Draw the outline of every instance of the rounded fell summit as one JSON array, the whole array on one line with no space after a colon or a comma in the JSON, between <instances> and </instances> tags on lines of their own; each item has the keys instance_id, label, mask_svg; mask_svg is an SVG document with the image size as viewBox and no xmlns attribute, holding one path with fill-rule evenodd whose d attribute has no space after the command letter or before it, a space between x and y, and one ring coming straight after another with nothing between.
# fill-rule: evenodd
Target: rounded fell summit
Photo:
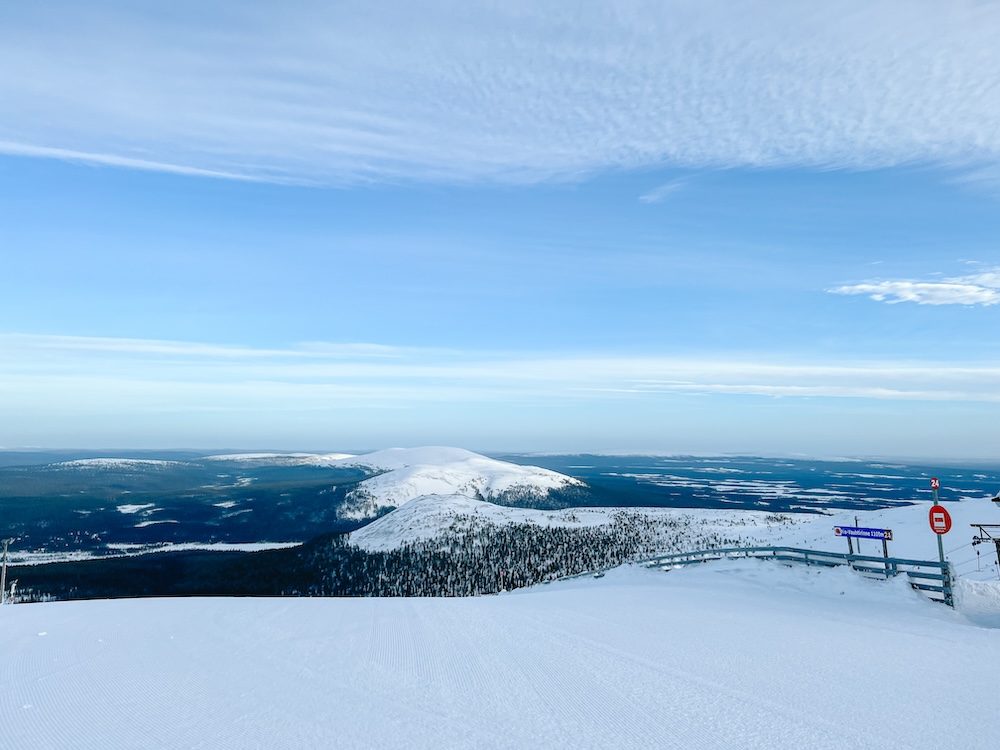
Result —
<instances>
[{"instance_id":1,"label":"rounded fell summit","mask_svg":"<svg viewBox=\"0 0 1000 750\"><path fill-rule=\"evenodd\" d=\"M397 508L418 497L433 495L459 495L503 505L530 507L546 504L551 492L586 486L580 480L541 467L524 466L494 459L460 448L430 446L415 448L392 448L332 462L336 466L359 466L379 473L361 482L349 495L347 505L342 512L345 517L356 518L372 517L389 508Z\"/></svg>"}]
</instances>

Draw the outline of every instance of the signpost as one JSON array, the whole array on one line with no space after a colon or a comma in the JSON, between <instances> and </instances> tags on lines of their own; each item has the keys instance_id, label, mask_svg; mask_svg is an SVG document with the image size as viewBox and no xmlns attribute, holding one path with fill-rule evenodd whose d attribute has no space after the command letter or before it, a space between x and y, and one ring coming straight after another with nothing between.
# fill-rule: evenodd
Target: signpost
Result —
<instances>
[{"instance_id":1,"label":"signpost","mask_svg":"<svg viewBox=\"0 0 1000 750\"><path fill-rule=\"evenodd\" d=\"M835 534L839 536L874 539L878 539L892 541L892 531L888 529L881 529L858 527L845 527L834 527Z\"/></svg>"},{"instance_id":2,"label":"signpost","mask_svg":"<svg viewBox=\"0 0 1000 750\"><path fill-rule=\"evenodd\" d=\"M933 494L933 505L929 512L929 518L931 529L937 536L937 543L940 562L945 564L945 558L943 548L942 536L950 530L951 526L951 520L950 515L946 509L938 503L938 492L940 485L938 478L934 477L930 479L930 484Z\"/></svg>"},{"instance_id":3,"label":"signpost","mask_svg":"<svg viewBox=\"0 0 1000 750\"><path fill-rule=\"evenodd\" d=\"M852 538L880 539L883 543L883 549L884 557L888 557L887 542L892 540L892 531L888 529L867 528L863 527L837 526L834 530L835 535L847 538L850 555L854 553Z\"/></svg>"}]
</instances>

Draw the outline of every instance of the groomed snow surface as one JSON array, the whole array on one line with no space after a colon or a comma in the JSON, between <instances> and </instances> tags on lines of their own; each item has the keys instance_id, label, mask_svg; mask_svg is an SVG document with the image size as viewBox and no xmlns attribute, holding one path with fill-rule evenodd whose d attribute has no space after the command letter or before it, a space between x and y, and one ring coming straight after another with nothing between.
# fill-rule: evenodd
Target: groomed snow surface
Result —
<instances>
[{"instance_id":1,"label":"groomed snow surface","mask_svg":"<svg viewBox=\"0 0 1000 750\"><path fill-rule=\"evenodd\" d=\"M996 748L996 677L1000 669L1000 629L1000 621L972 620L961 612L930 603L902 582L872 582L843 569L820 571L749 560L664 572L633 568L496 596L462 599L166 599L71 602L8 606L0 609L3 655L0 665L0 748L435 748L717 748L921 750Z\"/></svg>"}]
</instances>

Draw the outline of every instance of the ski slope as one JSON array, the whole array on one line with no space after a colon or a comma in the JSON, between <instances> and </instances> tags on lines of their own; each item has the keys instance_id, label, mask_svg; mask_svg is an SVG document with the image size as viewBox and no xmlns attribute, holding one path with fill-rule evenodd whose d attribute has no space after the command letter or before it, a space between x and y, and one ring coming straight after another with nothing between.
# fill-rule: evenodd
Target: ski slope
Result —
<instances>
[{"instance_id":1,"label":"ski slope","mask_svg":"<svg viewBox=\"0 0 1000 750\"><path fill-rule=\"evenodd\" d=\"M624 568L599 579L585 578L497 596L461 599L163 599L68 602L0 607L0 746L6 750L140 748L547 748L579 748L889 750L994 749L997 721L995 679L1000 667L1000 599L990 600L994 589L980 590L971 611L931 604L902 583L865 580L845 569L815 570L744 559L667 572Z\"/></svg>"}]
</instances>

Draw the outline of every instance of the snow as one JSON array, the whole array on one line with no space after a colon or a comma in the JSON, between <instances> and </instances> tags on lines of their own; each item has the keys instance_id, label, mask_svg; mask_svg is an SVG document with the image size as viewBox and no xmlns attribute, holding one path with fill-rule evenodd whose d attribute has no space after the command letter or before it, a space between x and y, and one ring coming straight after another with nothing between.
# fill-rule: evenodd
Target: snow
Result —
<instances>
[{"instance_id":1,"label":"snow","mask_svg":"<svg viewBox=\"0 0 1000 750\"><path fill-rule=\"evenodd\" d=\"M139 552L145 554L164 552L191 551L244 552L254 552L279 549L286 549L301 546L302 542L264 542L242 543L213 542L209 543L189 542L165 543L157 545L123 544L116 544L112 543L107 545L108 550L120 550L127 553Z\"/></svg>"},{"instance_id":2,"label":"snow","mask_svg":"<svg viewBox=\"0 0 1000 750\"><path fill-rule=\"evenodd\" d=\"M460 448L436 446L427 446L415 448L394 448L381 450L353 457L353 460L345 460L340 463L352 465L363 466L379 470L394 470L416 465L438 465L483 460L497 464L506 464Z\"/></svg>"},{"instance_id":3,"label":"snow","mask_svg":"<svg viewBox=\"0 0 1000 750\"><path fill-rule=\"evenodd\" d=\"M109 553L68 551L50 552L21 552L11 551L9 555L10 564L30 566L61 562L70 562L103 559L114 557L130 557L165 552L195 551L238 552L253 552L301 546L301 542L264 542L242 543L214 542L207 543L193 542L167 542L156 544L118 543L109 543L105 546Z\"/></svg>"},{"instance_id":4,"label":"snow","mask_svg":"<svg viewBox=\"0 0 1000 750\"><path fill-rule=\"evenodd\" d=\"M956 605L969 621L984 627L1000 629L1000 583L993 581L973 580L967 576L956 579L955 591Z\"/></svg>"},{"instance_id":5,"label":"snow","mask_svg":"<svg viewBox=\"0 0 1000 750\"><path fill-rule=\"evenodd\" d=\"M381 509L402 506L413 499L428 495L462 495L472 498L496 499L505 493L524 492L543 496L550 490L585 485L579 480L550 470L529 466L523 466L493 459L463 449L440 447L425 447L410 449L390 449L336 461L334 465L359 467L382 473L364 481L348 497L354 503L342 513L347 517L360 518L375 516Z\"/></svg>"},{"instance_id":6,"label":"snow","mask_svg":"<svg viewBox=\"0 0 1000 750\"><path fill-rule=\"evenodd\" d=\"M343 459L351 458L354 454L338 453L317 454L313 453L261 453L245 453L223 454L207 456L202 460L222 461L268 463L286 465L321 465Z\"/></svg>"},{"instance_id":7,"label":"snow","mask_svg":"<svg viewBox=\"0 0 1000 750\"><path fill-rule=\"evenodd\" d=\"M886 750L993 749L996 735L996 675L1000 670L1000 587L993 546L971 547L972 523L1000 523L1000 514L988 497L946 503L954 524L943 545L958 573L955 610L929 601L902 578L872 581L846 568L819 569L758 560L723 560L666 572L630 567L500 595L460 599L208 598L60 602L0 607L0 748L324 748L588 748ZM566 486L562 474L503 463L458 449L391 450L332 462L384 472L362 484L371 505L391 502L399 508L351 535L352 542L369 549L390 549L406 541L431 538L457 523L480 522L575 526L609 524L618 508L582 508L548 511L503 507L479 499L513 488ZM785 545L845 552L848 544L833 533L834 526L855 525L893 529L890 555L936 560L938 538L928 529L927 502L876 511L785 514L741 510L629 509L652 517L681 519L755 545ZM239 545L169 545L163 550L234 548ZM862 540L862 553L880 555L881 542ZM122 547L112 554L142 553Z\"/></svg>"},{"instance_id":8,"label":"snow","mask_svg":"<svg viewBox=\"0 0 1000 750\"><path fill-rule=\"evenodd\" d=\"M146 504L124 504L116 506L117 511L123 514L134 514L155 507L154 503L150 503Z\"/></svg>"},{"instance_id":9,"label":"snow","mask_svg":"<svg viewBox=\"0 0 1000 750\"><path fill-rule=\"evenodd\" d=\"M1000 631L943 606L930 603L901 583L868 581L845 569L817 570L744 559L667 572L627 569L497 596L461 599L158 599L46 603L0 607L5 657L0 663L0 720L3 748L303 748L618 748L940 750L994 748L996 727L995 680L1000 664Z\"/></svg>"},{"instance_id":10,"label":"snow","mask_svg":"<svg viewBox=\"0 0 1000 750\"><path fill-rule=\"evenodd\" d=\"M576 527L609 524L617 508L591 508L548 511L500 506L460 495L426 495L415 498L396 510L350 534L351 543L370 551L382 551L396 548L407 542L431 539L457 523L466 528L472 520L497 524L518 523L534 523L544 526L561 526Z\"/></svg>"},{"instance_id":11,"label":"snow","mask_svg":"<svg viewBox=\"0 0 1000 750\"><path fill-rule=\"evenodd\" d=\"M739 538L747 546L789 546L845 553L849 550L845 538L834 535L834 526L855 526L855 518L861 527L892 529L894 539L888 543L889 556L920 560L938 560L937 541L928 524L929 501L916 504L874 511L832 511L822 514L782 513L739 509L723 510L649 508L629 508L629 512L640 513L653 518L676 518L699 532L718 531L727 538ZM496 523L535 523L542 525L578 526L610 524L618 508L575 508L558 511L549 511L503 507L459 495L418 497L350 535L352 543L372 551L394 549L405 543L434 538L456 522L467 525L471 519ZM995 579L999 577L995 547L989 543L976 548L972 546L973 523L1000 523L1000 514L990 498L968 498L945 504L954 521L952 531L943 539L945 552L957 575L972 579ZM881 541L854 539L854 552L872 556L882 556Z\"/></svg>"},{"instance_id":12,"label":"snow","mask_svg":"<svg viewBox=\"0 0 1000 750\"><path fill-rule=\"evenodd\" d=\"M507 524L531 524L575 528L610 525L621 511L644 515L652 519L680 519L692 538L702 538L710 532L721 532L728 537L740 537L750 542L758 542L772 525L784 526L777 518L786 518L759 512L704 510L682 510L663 508L640 508L594 507L541 510L500 506L461 495L428 495L419 497L350 534L350 542L368 551L383 551L397 548L406 543L431 539L451 529L470 529L478 523Z\"/></svg>"},{"instance_id":13,"label":"snow","mask_svg":"<svg viewBox=\"0 0 1000 750\"><path fill-rule=\"evenodd\" d=\"M821 516L793 516L793 523L775 527L769 534L773 544L844 552L848 551L846 539L835 537L832 528L836 526L854 526L855 517L861 527L892 529L894 539L887 543L889 554L895 557L924 560L938 560L937 536L930 531L928 516L931 502L921 502L913 505L867 512L837 511ZM977 548L973 547L974 523L1000 524L1000 514L989 498L966 498L959 502L943 503L953 520L952 530L942 539L946 557L952 564L958 577L998 579L995 545L990 544L979 545L979 567L977 571ZM861 540L861 554L882 556L881 541ZM859 539L853 542L857 553Z\"/></svg>"},{"instance_id":14,"label":"snow","mask_svg":"<svg viewBox=\"0 0 1000 750\"><path fill-rule=\"evenodd\" d=\"M74 550L53 552L19 552L15 550L11 550L8 557L9 564L13 566L28 565L41 565L51 563L84 561L94 559L95 555L91 552Z\"/></svg>"},{"instance_id":15,"label":"snow","mask_svg":"<svg viewBox=\"0 0 1000 750\"><path fill-rule=\"evenodd\" d=\"M853 497L853 492L833 489L802 489L795 480L779 479L774 480L729 478L720 480L714 477L701 478L657 473L611 473L610 475L631 478L645 483L666 487L700 490L747 497L762 498L762 504L778 500L785 501L798 499L814 502L818 499L816 495L825 495L828 499ZM733 470L722 470L702 469L698 472L730 474Z\"/></svg>"},{"instance_id":16,"label":"snow","mask_svg":"<svg viewBox=\"0 0 1000 750\"><path fill-rule=\"evenodd\" d=\"M186 462L153 459L107 458L90 458L65 461L51 464L55 467L90 469L136 469L156 467L184 466Z\"/></svg>"}]
</instances>

